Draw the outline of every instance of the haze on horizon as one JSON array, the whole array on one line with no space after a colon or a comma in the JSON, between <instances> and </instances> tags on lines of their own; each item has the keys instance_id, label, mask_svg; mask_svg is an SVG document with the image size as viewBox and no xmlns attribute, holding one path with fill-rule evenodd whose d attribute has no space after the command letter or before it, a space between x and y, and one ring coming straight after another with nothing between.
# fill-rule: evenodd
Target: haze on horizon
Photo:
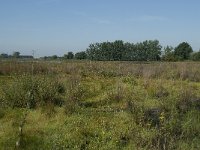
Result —
<instances>
[{"instance_id":1,"label":"haze on horizon","mask_svg":"<svg viewBox=\"0 0 200 150\"><path fill-rule=\"evenodd\" d=\"M187 41L193 48L196 51L200 49L200 32L199 28L200 24L200 1L196 0L170 0L166 1L162 0L102 0L100 1L88 0L19 0L0 0L0 53L5 53L12 54L13 51L18 51L24 54L31 54L34 49L36 52L36 56L54 55L55 54L61 56L70 51L76 52L85 50L90 43L106 41L122 40L126 42L132 42L134 43L146 40L159 40L162 46L170 45L176 47L180 42Z\"/></svg>"}]
</instances>

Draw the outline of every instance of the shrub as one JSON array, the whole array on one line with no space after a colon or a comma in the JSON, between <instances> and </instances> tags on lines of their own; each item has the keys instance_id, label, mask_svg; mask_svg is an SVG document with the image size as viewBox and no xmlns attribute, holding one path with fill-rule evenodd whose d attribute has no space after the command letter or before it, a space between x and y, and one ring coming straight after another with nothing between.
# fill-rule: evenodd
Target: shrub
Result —
<instances>
[{"instance_id":1,"label":"shrub","mask_svg":"<svg viewBox=\"0 0 200 150\"><path fill-rule=\"evenodd\" d=\"M60 106L63 104L64 104L64 100L62 98L62 94L64 94L65 90L64 85L58 81L59 80L55 78L41 77L43 78L39 78L38 82L38 86L36 90L36 97L38 100L38 104L43 105L50 104L48 103Z\"/></svg>"},{"instance_id":2,"label":"shrub","mask_svg":"<svg viewBox=\"0 0 200 150\"><path fill-rule=\"evenodd\" d=\"M123 100L125 96L125 89L122 83L118 83L118 85L116 85L116 87L112 89L112 90L107 92L108 100L110 100L112 102L119 102Z\"/></svg>"},{"instance_id":3,"label":"shrub","mask_svg":"<svg viewBox=\"0 0 200 150\"><path fill-rule=\"evenodd\" d=\"M44 77L33 77L26 75L25 75L14 78L12 82L10 83L6 83L6 84L2 86L3 96L3 102L7 105L13 108L15 107L24 108L34 108L38 105L46 105L49 103L51 103L55 105L61 105L63 104L62 95L64 92L64 88L62 84L56 78Z\"/></svg>"},{"instance_id":4,"label":"shrub","mask_svg":"<svg viewBox=\"0 0 200 150\"><path fill-rule=\"evenodd\" d=\"M160 124L160 118L159 118L162 111L160 108L151 108L153 109L149 109L145 111L144 116L144 120L145 122L149 122L152 126L159 126Z\"/></svg>"},{"instance_id":5,"label":"shrub","mask_svg":"<svg viewBox=\"0 0 200 150\"><path fill-rule=\"evenodd\" d=\"M138 85L137 81L136 80L133 76L129 75L125 77L122 79L122 82L132 85Z\"/></svg>"},{"instance_id":6,"label":"shrub","mask_svg":"<svg viewBox=\"0 0 200 150\"><path fill-rule=\"evenodd\" d=\"M81 84L80 83L80 78L78 76L75 76L71 77L69 81L68 82L67 88L68 86L67 93L67 99L65 103L65 113L67 114L71 114L76 111L76 109L79 105L81 100L83 99L84 95L84 90Z\"/></svg>"},{"instance_id":7,"label":"shrub","mask_svg":"<svg viewBox=\"0 0 200 150\"><path fill-rule=\"evenodd\" d=\"M195 91L194 87L189 86L187 87L186 87L180 91L179 98L179 100L177 102L177 109L182 113L184 113L194 108L197 109L199 109L200 107L199 108L200 104L200 101L196 94L195 95Z\"/></svg>"}]
</instances>

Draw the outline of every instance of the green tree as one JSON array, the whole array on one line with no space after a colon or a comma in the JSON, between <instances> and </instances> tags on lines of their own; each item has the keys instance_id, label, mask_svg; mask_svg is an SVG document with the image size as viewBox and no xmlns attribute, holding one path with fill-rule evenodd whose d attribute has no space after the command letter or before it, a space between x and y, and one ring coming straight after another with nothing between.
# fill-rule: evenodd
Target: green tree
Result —
<instances>
[{"instance_id":1,"label":"green tree","mask_svg":"<svg viewBox=\"0 0 200 150\"><path fill-rule=\"evenodd\" d=\"M162 46L160 45L158 40L151 40L147 41L147 48L148 46L147 55L147 60L150 61L155 61L160 60Z\"/></svg>"},{"instance_id":2,"label":"green tree","mask_svg":"<svg viewBox=\"0 0 200 150\"><path fill-rule=\"evenodd\" d=\"M125 51L124 42L121 40L116 40L113 44L113 54L112 52L113 56L113 60L120 60L124 57L122 56L124 51Z\"/></svg>"},{"instance_id":3,"label":"green tree","mask_svg":"<svg viewBox=\"0 0 200 150\"><path fill-rule=\"evenodd\" d=\"M174 53L176 57L180 60L185 60L189 59L190 55L193 51L192 47L186 42L184 42L180 43L174 50Z\"/></svg>"},{"instance_id":4,"label":"green tree","mask_svg":"<svg viewBox=\"0 0 200 150\"><path fill-rule=\"evenodd\" d=\"M19 58L20 56L20 52L16 51L12 53L14 54L12 56L15 58Z\"/></svg>"},{"instance_id":5,"label":"green tree","mask_svg":"<svg viewBox=\"0 0 200 150\"><path fill-rule=\"evenodd\" d=\"M138 61L155 61L160 60L160 58L162 46L160 45L158 40L147 40L141 43L138 43L135 45L136 49L136 55L135 59Z\"/></svg>"},{"instance_id":6,"label":"green tree","mask_svg":"<svg viewBox=\"0 0 200 150\"><path fill-rule=\"evenodd\" d=\"M158 40L154 40L144 41L145 42L135 44L131 43L125 43L121 40L117 40L113 42L106 42L100 43L90 44L88 50L87 48L86 52L88 56L88 59L93 60L113 60L118 61L122 60L141 61L153 61L158 60L160 59L161 51L161 45L160 45Z\"/></svg>"},{"instance_id":7,"label":"green tree","mask_svg":"<svg viewBox=\"0 0 200 150\"><path fill-rule=\"evenodd\" d=\"M191 54L190 59L194 61L200 61L200 50L197 52L195 52Z\"/></svg>"},{"instance_id":8,"label":"green tree","mask_svg":"<svg viewBox=\"0 0 200 150\"><path fill-rule=\"evenodd\" d=\"M75 59L80 59L78 60L87 59L87 55L86 52L82 51L83 52L77 52L75 55Z\"/></svg>"},{"instance_id":9,"label":"green tree","mask_svg":"<svg viewBox=\"0 0 200 150\"><path fill-rule=\"evenodd\" d=\"M136 49L137 51L135 44L131 43L128 43L128 42L124 44L124 49L122 53L122 60L125 61L136 61L137 59L137 53Z\"/></svg>"},{"instance_id":10,"label":"green tree","mask_svg":"<svg viewBox=\"0 0 200 150\"><path fill-rule=\"evenodd\" d=\"M164 48L164 55L162 56L162 60L167 61L176 61L176 59L174 53L174 48L172 46L168 46Z\"/></svg>"},{"instance_id":11,"label":"green tree","mask_svg":"<svg viewBox=\"0 0 200 150\"><path fill-rule=\"evenodd\" d=\"M65 57L63 58L68 59L73 59L74 57L74 53L73 52L69 52L63 56Z\"/></svg>"},{"instance_id":12,"label":"green tree","mask_svg":"<svg viewBox=\"0 0 200 150\"><path fill-rule=\"evenodd\" d=\"M68 59L73 59L74 57L74 53L72 52L68 52Z\"/></svg>"},{"instance_id":13,"label":"green tree","mask_svg":"<svg viewBox=\"0 0 200 150\"><path fill-rule=\"evenodd\" d=\"M98 56L99 58L98 53L99 43L93 43L95 44L90 44L88 48L86 49L86 53L88 57L88 59L93 60L98 60ZM76 53L75 56L76 58Z\"/></svg>"},{"instance_id":14,"label":"green tree","mask_svg":"<svg viewBox=\"0 0 200 150\"><path fill-rule=\"evenodd\" d=\"M88 59L93 60L122 60L123 52L125 49L123 41L119 40L117 40L113 42L104 42L100 43L90 44L88 50L87 48L86 52L88 56Z\"/></svg>"},{"instance_id":15,"label":"green tree","mask_svg":"<svg viewBox=\"0 0 200 150\"><path fill-rule=\"evenodd\" d=\"M59 58L58 57L57 55L53 55L52 57L51 55L51 59L55 60Z\"/></svg>"},{"instance_id":16,"label":"green tree","mask_svg":"<svg viewBox=\"0 0 200 150\"><path fill-rule=\"evenodd\" d=\"M2 53L1 55L0 53L0 58L8 58L10 56L8 54Z\"/></svg>"}]
</instances>

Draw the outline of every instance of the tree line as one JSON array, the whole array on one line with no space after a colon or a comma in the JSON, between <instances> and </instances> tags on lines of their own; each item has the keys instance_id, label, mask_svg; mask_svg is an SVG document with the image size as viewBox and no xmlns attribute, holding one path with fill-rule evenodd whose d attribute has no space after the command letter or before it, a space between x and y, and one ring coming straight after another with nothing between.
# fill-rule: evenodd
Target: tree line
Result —
<instances>
[{"instance_id":1,"label":"tree line","mask_svg":"<svg viewBox=\"0 0 200 150\"><path fill-rule=\"evenodd\" d=\"M177 47L167 46L163 48L160 44L158 40L148 40L134 44L134 43L125 42L121 40L117 40L113 42L111 42L93 43L89 45L86 51L81 51L83 52L76 53L74 58L79 59L84 59L100 61L182 61L187 60L200 61L200 51L197 51L195 53L189 43L185 42L181 42ZM73 59L72 54L72 52L70 52L64 56L64 58Z\"/></svg>"},{"instance_id":2,"label":"tree line","mask_svg":"<svg viewBox=\"0 0 200 150\"><path fill-rule=\"evenodd\" d=\"M93 60L107 60L112 61L110 60L119 61L155 61L160 60L161 51L162 47L159 43L159 41L157 40L151 41L153 40L146 41L139 43L135 44L131 43L124 43L123 41L119 40L112 42L107 42L91 44L90 44L88 49L87 47L86 53L88 57L88 59Z\"/></svg>"},{"instance_id":3,"label":"tree line","mask_svg":"<svg viewBox=\"0 0 200 150\"><path fill-rule=\"evenodd\" d=\"M160 44L158 40L147 40L142 42L134 43L125 42L121 40L117 40L113 42L108 42L94 43L90 44L86 50L84 51L78 52L74 54L71 50L66 54L65 54L61 57L56 56L58 55L48 56L42 57L42 59L48 60L67 59L65 60L72 59L85 59L99 61L182 61L187 60L200 61L200 51L196 51L195 53L189 43L185 42L179 43L177 47L167 46L163 48ZM19 56L19 52L14 52L12 57L18 58ZM7 54L1 54L0 57L4 58L8 57Z\"/></svg>"},{"instance_id":4,"label":"tree line","mask_svg":"<svg viewBox=\"0 0 200 150\"><path fill-rule=\"evenodd\" d=\"M14 51L12 55L5 54L7 53L2 53L0 54L0 58L8 59L10 58L14 58L17 59L15 58L20 59L31 59L35 58L31 55L21 55L20 52L16 51L15 52Z\"/></svg>"}]
</instances>

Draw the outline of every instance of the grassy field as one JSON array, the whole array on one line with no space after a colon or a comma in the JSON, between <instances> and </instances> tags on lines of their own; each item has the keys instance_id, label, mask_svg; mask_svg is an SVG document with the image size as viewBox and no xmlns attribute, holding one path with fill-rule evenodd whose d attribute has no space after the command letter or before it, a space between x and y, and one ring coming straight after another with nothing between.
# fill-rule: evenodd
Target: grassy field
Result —
<instances>
[{"instance_id":1,"label":"grassy field","mask_svg":"<svg viewBox=\"0 0 200 150\"><path fill-rule=\"evenodd\" d=\"M196 62L177 62L173 63L161 62L117 62L73 61L60 62L54 61L50 62L40 61L31 62L9 61L2 61L0 64L0 149L28 149L26 150L37 149L76 149L115 150L119 149L132 150L136 149L140 150L169 150L173 149L184 150L195 150L200 148L200 63Z\"/></svg>"}]
</instances>

